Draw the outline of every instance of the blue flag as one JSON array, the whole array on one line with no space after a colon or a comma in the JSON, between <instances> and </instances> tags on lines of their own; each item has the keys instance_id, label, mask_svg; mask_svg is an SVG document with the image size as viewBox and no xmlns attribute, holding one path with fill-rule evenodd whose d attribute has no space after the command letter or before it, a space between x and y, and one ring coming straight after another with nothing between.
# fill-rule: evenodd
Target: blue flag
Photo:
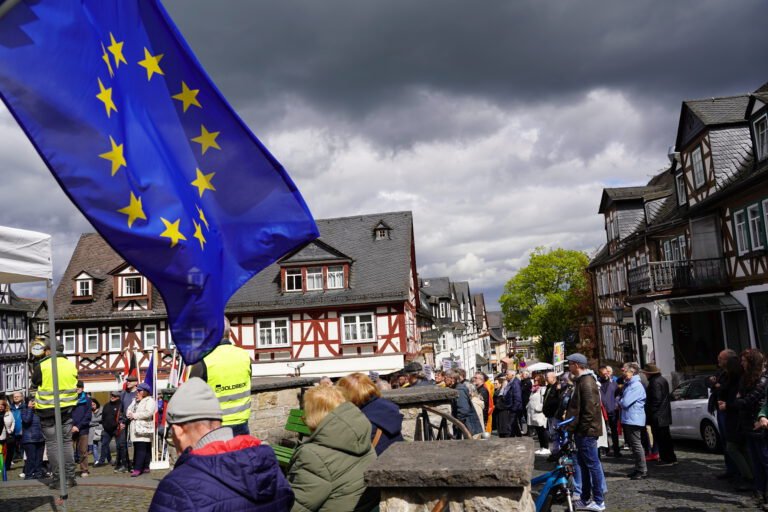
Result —
<instances>
[{"instance_id":1,"label":"blue flag","mask_svg":"<svg viewBox=\"0 0 768 512\"><path fill-rule=\"evenodd\" d=\"M318 236L317 226L289 175L237 116L207 76L158 0L46 0L22 2L0 21L0 95L68 196L116 251L154 284L164 299L174 340L187 364L194 364L219 343L223 329L223 312L228 299L256 273L290 251Z\"/></svg>"},{"instance_id":2,"label":"blue flag","mask_svg":"<svg viewBox=\"0 0 768 512\"><path fill-rule=\"evenodd\" d=\"M154 394L154 364L154 351L153 353L145 376L144 383L149 386L151 394Z\"/></svg>"}]
</instances>

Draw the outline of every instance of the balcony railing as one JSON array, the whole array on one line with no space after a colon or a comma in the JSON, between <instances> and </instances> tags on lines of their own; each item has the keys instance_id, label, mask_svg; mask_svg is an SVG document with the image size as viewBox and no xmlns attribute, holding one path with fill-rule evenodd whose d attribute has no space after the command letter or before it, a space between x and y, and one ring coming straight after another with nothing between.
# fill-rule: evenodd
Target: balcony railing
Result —
<instances>
[{"instance_id":1,"label":"balcony railing","mask_svg":"<svg viewBox=\"0 0 768 512\"><path fill-rule=\"evenodd\" d=\"M709 259L684 260L653 262L627 270L627 275L630 295L639 295L647 293L679 289L690 289L715 287L727 284L727 276L724 258L711 258Z\"/></svg>"}]
</instances>

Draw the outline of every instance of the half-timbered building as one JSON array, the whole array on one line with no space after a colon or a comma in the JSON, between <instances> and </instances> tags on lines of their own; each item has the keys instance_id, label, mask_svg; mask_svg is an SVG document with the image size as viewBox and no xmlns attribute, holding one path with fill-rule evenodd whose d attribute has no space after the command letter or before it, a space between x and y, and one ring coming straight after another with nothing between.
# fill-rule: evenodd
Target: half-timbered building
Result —
<instances>
[{"instance_id":1,"label":"half-timbered building","mask_svg":"<svg viewBox=\"0 0 768 512\"><path fill-rule=\"evenodd\" d=\"M29 367L28 363L30 338L33 334L30 319L35 313L43 301L20 298L14 293L9 284L0 284L0 395L9 394L15 391L24 391L28 390Z\"/></svg>"},{"instance_id":2,"label":"half-timbered building","mask_svg":"<svg viewBox=\"0 0 768 512\"><path fill-rule=\"evenodd\" d=\"M412 216L410 212L395 212L331 219L317 220L320 237L269 266L245 284L229 301L226 312L231 324L231 340L251 352L254 376L281 376L289 374L340 376L355 371L388 373L402 368L405 362L419 353L416 313L419 303ZM147 368L149 361L149 351L156 346L161 354L160 378L167 374L173 346L162 298L149 281L113 251L99 235L90 233L82 235L55 295L57 335L65 344L65 351L75 362L89 390L110 389L124 366L123 352L130 349L141 353L140 367Z\"/></svg>"},{"instance_id":3,"label":"half-timbered building","mask_svg":"<svg viewBox=\"0 0 768 512\"><path fill-rule=\"evenodd\" d=\"M717 353L725 347L739 351L750 346L768 350L768 247L766 229L768 222L768 122L768 86L749 95L686 101L682 105L674 149L670 151L670 166L652 178L646 186L604 189L599 211L605 218L607 241L589 263L597 314L596 325L603 360L616 363L631 360L657 364L665 374L681 375L713 370Z\"/></svg>"}]
</instances>

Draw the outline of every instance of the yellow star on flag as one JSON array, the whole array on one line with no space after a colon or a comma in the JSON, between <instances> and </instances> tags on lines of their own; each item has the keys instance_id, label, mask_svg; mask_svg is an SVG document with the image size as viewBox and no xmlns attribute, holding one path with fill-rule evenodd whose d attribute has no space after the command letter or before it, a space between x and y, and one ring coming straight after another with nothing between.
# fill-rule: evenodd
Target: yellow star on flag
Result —
<instances>
[{"instance_id":1,"label":"yellow star on flag","mask_svg":"<svg viewBox=\"0 0 768 512\"><path fill-rule=\"evenodd\" d=\"M205 224L206 228L206 230L210 230L208 222L205 216L203 211L200 207L196 205L196 207L198 211L200 220Z\"/></svg>"},{"instance_id":2,"label":"yellow star on flag","mask_svg":"<svg viewBox=\"0 0 768 512\"><path fill-rule=\"evenodd\" d=\"M190 105L194 105L201 108L201 106L196 97L199 92L199 89L193 90L189 89L185 82L182 81L182 92L171 97L178 100L183 103L183 112L186 112Z\"/></svg>"},{"instance_id":3,"label":"yellow star on flag","mask_svg":"<svg viewBox=\"0 0 768 512\"><path fill-rule=\"evenodd\" d=\"M163 56L163 53L155 56L151 55L146 47L144 49L145 59L138 62L139 65L146 68L148 81L151 80L154 73L157 73L164 76L164 72L160 69L159 63Z\"/></svg>"},{"instance_id":4,"label":"yellow star on flag","mask_svg":"<svg viewBox=\"0 0 768 512\"><path fill-rule=\"evenodd\" d=\"M198 188L199 196L202 197L205 190L216 191L215 187L210 183L215 174L215 172L207 174L203 174L199 169L196 169L196 179L190 183Z\"/></svg>"},{"instance_id":5,"label":"yellow star on flag","mask_svg":"<svg viewBox=\"0 0 768 512\"><path fill-rule=\"evenodd\" d=\"M120 62L127 64L126 60L122 53L122 50L124 42L117 42L114 37L110 31L110 39L111 43L108 47L109 50L113 55L115 62L116 68L119 68Z\"/></svg>"},{"instance_id":6,"label":"yellow star on flag","mask_svg":"<svg viewBox=\"0 0 768 512\"><path fill-rule=\"evenodd\" d=\"M103 43L101 43L103 54L102 58L106 64L107 65L110 77L114 77L114 73L112 68L110 59L106 49Z\"/></svg>"},{"instance_id":7,"label":"yellow star on flag","mask_svg":"<svg viewBox=\"0 0 768 512\"><path fill-rule=\"evenodd\" d=\"M112 176L114 176L121 166L128 166L124 156L124 144L117 145L114 140L110 135L111 151L98 155L102 158L108 160L112 163L111 170Z\"/></svg>"},{"instance_id":8,"label":"yellow star on flag","mask_svg":"<svg viewBox=\"0 0 768 512\"><path fill-rule=\"evenodd\" d=\"M193 236L194 238L198 239L201 247L201 250L204 250L204 244L207 243L207 242L203 235L202 230L202 226L195 221L193 219L193 223L195 227L195 232Z\"/></svg>"},{"instance_id":9,"label":"yellow star on flag","mask_svg":"<svg viewBox=\"0 0 768 512\"><path fill-rule=\"evenodd\" d=\"M136 219L141 219L146 220L147 218L143 210L142 205L141 197L136 197L131 191L130 196L130 204L124 208L117 210L120 214L121 213L128 215L128 227L131 228L133 223Z\"/></svg>"},{"instance_id":10,"label":"yellow star on flag","mask_svg":"<svg viewBox=\"0 0 768 512\"><path fill-rule=\"evenodd\" d=\"M104 103L106 111L108 117L110 117L111 110L118 111L113 101L112 96L112 88L105 88L100 79L101 78L97 78L100 91L101 92L95 96Z\"/></svg>"},{"instance_id":11,"label":"yellow star on flag","mask_svg":"<svg viewBox=\"0 0 768 512\"><path fill-rule=\"evenodd\" d=\"M207 150L211 147L221 150L215 139L221 132L208 132L204 125L201 125L201 135L197 137L191 139L191 140L200 144L202 149L202 154L205 154Z\"/></svg>"},{"instance_id":12,"label":"yellow star on flag","mask_svg":"<svg viewBox=\"0 0 768 512\"><path fill-rule=\"evenodd\" d=\"M178 219L172 223L165 219L161 217L161 220L165 226L166 229L158 236L166 237L171 239L171 247L173 247L177 244L179 240L185 240L186 242L186 237L179 231L179 227L180 219Z\"/></svg>"}]
</instances>

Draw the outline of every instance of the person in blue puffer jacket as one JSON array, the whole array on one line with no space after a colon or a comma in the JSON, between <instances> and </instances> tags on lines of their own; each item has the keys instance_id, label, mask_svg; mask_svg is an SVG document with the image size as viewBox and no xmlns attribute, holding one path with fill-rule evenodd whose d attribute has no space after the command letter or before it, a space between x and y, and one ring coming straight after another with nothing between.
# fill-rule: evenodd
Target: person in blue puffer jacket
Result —
<instances>
[{"instance_id":1,"label":"person in blue puffer jacket","mask_svg":"<svg viewBox=\"0 0 768 512\"><path fill-rule=\"evenodd\" d=\"M23 427L21 442L26 456L24 468L24 476L25 480L39 479L44 476L42 467L43 463L43 457L45 446L45 440L43 435L39 416L34 412L35 402L33 397L27 398L27 407L21 408L21 420Z\"/></svg>"},{"instance_id":2,"label":"person in blue puffer jacket","mask_svg":"<svg viewBox=\"0 0 768 512\"><path fill-rule=\"evenodd\" d=\"M646 430L646 418L645 414L646 392L639 375L640 369L638 363L625 363L622 368L625 383L619 403L621 407L621 421L626 444L630 446L635 466L634 471L628 475L630 479L637 480L647 478L647 467L641 439L642 432Z\"/></svg>"},{"instance_id":3,"label":"person in blue puffer jacket","mask_svg":"<svg viewBox=\"0 0 768 512\"><path fill-rule=\"evenodd\" d=\"M176 449L180 455L173 469L158 485L149 508L149 512L174 512L178 511L217 512L239 511L246 512L288 512L294 504L294 493L280 469L273 449L250 435L234 436L231 428L221 426L222 412L213 389L200 378L193 377L177 389L167 407L166 416Z\"/></svg>"},{"instance_id":4,"label":"person in blue puffer jacket","mask_svg":"<svg viewBox=\"0 0 768 512\"><path fill-rule=\"evenodd\" d=\"M363 414L367 417L371 424L371 441L378 457L393 443L403 441L402 428L403 416L400 412L399 407L391 401L381 397L380 391L367 375L360 373L354 373L340 379L337 384L347 400L357 406Z\"/></svg>"}]
</instances>

